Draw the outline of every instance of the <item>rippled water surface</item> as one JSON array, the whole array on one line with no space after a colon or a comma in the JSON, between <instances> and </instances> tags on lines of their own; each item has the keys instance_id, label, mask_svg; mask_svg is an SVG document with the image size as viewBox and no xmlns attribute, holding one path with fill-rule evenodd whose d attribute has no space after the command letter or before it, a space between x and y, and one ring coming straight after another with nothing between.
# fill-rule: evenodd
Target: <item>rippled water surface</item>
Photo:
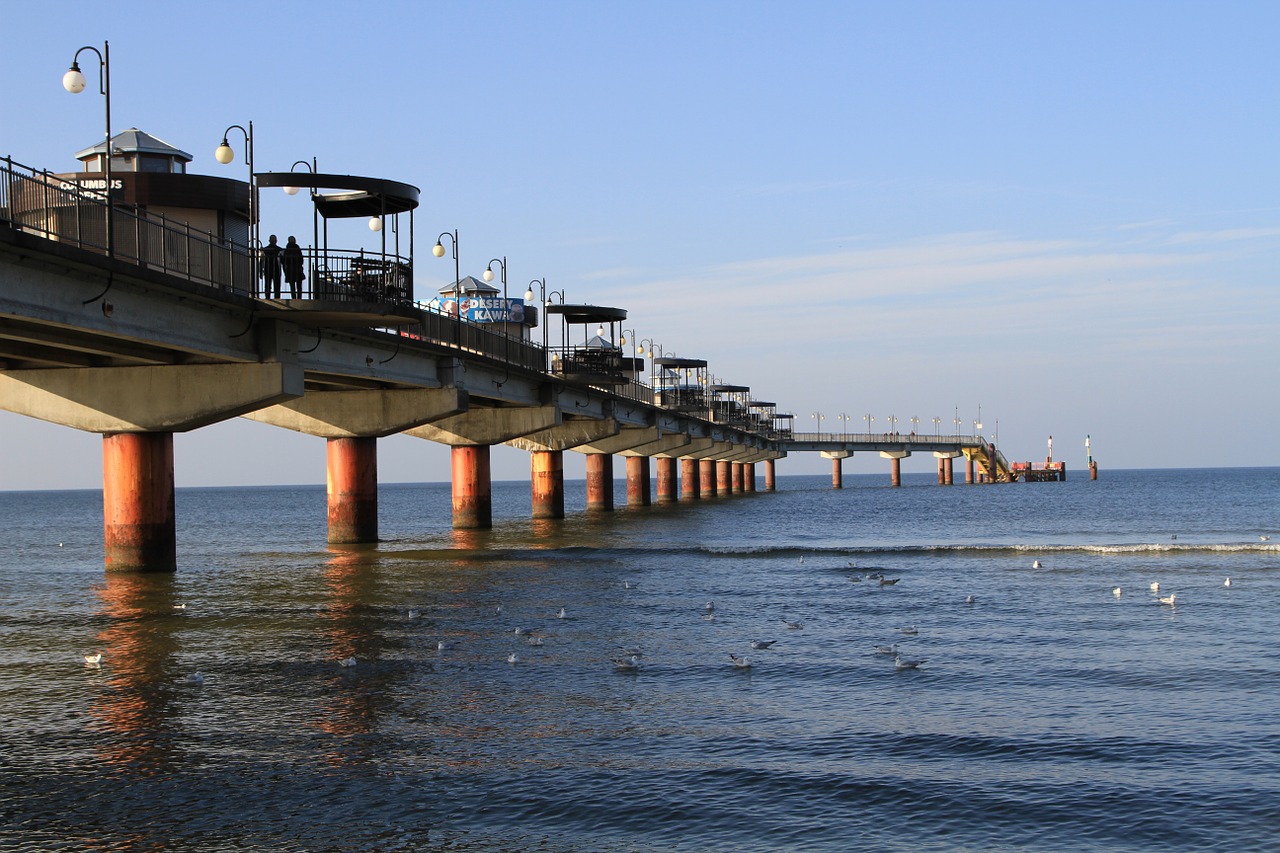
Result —
<instances>
[{"instance_id":1,"label":"rippled water surface","mask_svg":"<svg viewBox=\"0 0 1280 853\"><path fill-rule=\"evenodd\" d=\"M0 739L0 850L880 851L1280 850L1280 511L1280 468L1218 471L1105 471L1098 482L938 487L922 476L892 490L884 477L847 477L839 492L824 477L780 477L779 491L629 510L586 516L580 483L569 483L569 519L531 523L527 483L495 484L495 530L478 534L450 531L448 485L382 487L380 546L366 550L326 548L324 488L179 490L179 572L173 577L106 576L102 570L100 494L93 492L0 493ZM922 666L898 670L886 645ZM638 669L617 667L638 650Z\"/></svg>"}]
</instances>

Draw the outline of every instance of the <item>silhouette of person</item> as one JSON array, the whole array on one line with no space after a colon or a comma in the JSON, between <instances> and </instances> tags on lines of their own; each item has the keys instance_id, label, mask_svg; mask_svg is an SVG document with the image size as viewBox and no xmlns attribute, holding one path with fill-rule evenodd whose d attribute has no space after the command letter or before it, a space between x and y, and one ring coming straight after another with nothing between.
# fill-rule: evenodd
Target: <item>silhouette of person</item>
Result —
<instances>
[{"instance_id":1,"label":"silhouette of person","mask_svg":"<svg viewBox=\"0 0 1280 853\"><path fill-rule=\"evenodd\" d=\"M276 235L270 235L268 245L260 249L260 267L259 274L264 280L264 297L279 298L281 291L281 260L282 248L278 244Z\"/></svg>"},{"instance_id":2,"label":"silhouette of person","mask_svg":"<svg viewBox=\"0 0 1280 853\"><path fill-rule=\"evenodd\" d=\"M300 299L302 295L302 282L305 278L303 253L294 236L290 236L282 253L281 262L284 278L289 285L290 292L293 299Z\"/></svg>"}]
</instances>

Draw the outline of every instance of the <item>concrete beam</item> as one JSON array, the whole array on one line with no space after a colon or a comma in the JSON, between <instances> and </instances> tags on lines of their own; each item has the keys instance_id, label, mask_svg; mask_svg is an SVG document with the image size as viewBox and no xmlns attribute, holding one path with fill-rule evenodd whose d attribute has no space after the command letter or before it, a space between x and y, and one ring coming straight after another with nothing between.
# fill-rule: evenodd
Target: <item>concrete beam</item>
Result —
<instances>
[{"instance_id":1,"label":"concrete beam","mask_svg":"<svg viewBox=\"0 0 1280 853\"><path fill-rule=\"evenodd\" d=\"M609 418L598 420L576 418L568 420L564 420L561 424L507 441L508 445L527 452L561 451L570 449L617 435L620 429L616 420Z\"/></svg>"},{"instance_id":2,"label":"concrete beam","mask_svg":"<svg viewBox=\"0 0 1280 853\"><path fill-rule=\"evenodd\" d=\"M598 440L573 448L576 451L586 453L616 454L626 450L656 441L662 438L662 432L656 427L645 427L643 428L623 428L614 436Z\"/></svg>"},{"instance_id":3,"label":"concrete beam","mask_svg":"<svg viewBox=\"0 0 1280 853\"><path fill-rule=\"evenodd\" d=\"M834 451L820 451L820 455L822 458L833 459L843 459L851 457L853 455L853 451L845 450L838 450Z\"/></svg>"},{"instance_id":4,"label":"concrete beam","mask_svg":"<svg viewBox=\"0 0 1280 853\"><path fill-rule=\"evenodd\" d=\"M681 457L701 460L706 459L711 459L718 460L724 458L726 455L734 453L734 447L729 441L716 441L713 439L703 439L712 441L712 444L705 450L689 452L685 452Z\"/></svg>"},{"instance_id":5,"label":"concrete beam","mask_svg":"<svg viewBox=\"0 0 1280 853\"><path fill-rule=\"evenodd\" d=\"M330 438L382 437L468 411L468 393L457 388L438 389L378 389L354 391L310 391L304 397L245 414L245 418L314 436Z\"/></svg>"},{"instance_id":6,"label":"concrete beam","mask_svg":"<svg viewBox=\"0 0 1280 853\"><path fill-rule=\"evenodd\" d=\"M561 421L560 409L554 405L528 408L477 408L405 431L408 435L452 446L487 446L502 443L558 425Z\"/></svg>"},{"instance_id":7,"label":"concrete beam","mask_svg":"<svg viewBox=\"0 0 1280 853\"><path fill-rule=\"evenodd\" d=\"M682 434L669 434L655 441L619 452L623 456L644 456L649 457L666 456L676 456L679 449L688 445L692 440L689 436Z\"/></svg>"},{"instance_id":8,"label":"concrete beam","mask_svg":"<svg viewBox=\"0 0 1280 853\"><path fill-rule=\"evenodd\" d=\"M0 409L95 433L189 431L303 395L303 372L297 365L274 362L21 370L0 373Z\"/></svg>"},{"instance_id":9,"label":"concrete beam","mask_svg":"<svg viewBox=\"0 0 1280 853\"><path fill-rule=\"evenodd\" d=\"M879 452L880 458L895 459L899 460L910 457L913 454L908 450L897 450L891 451L887 450L883 450Z\"/></svg>"},{"instance_id":10,"label":"concrete beam","mask_svg":"<svg viewBox=\"0 0 1280 853\"><path fill-rule=\"evenodd\" d=\"M713 447L715 443L714 439L707 437L692 437L688 443L680 448L679 453L673 454L683 459L696 459L701 458L697 455Z\"/></svg>"}]
</instances>

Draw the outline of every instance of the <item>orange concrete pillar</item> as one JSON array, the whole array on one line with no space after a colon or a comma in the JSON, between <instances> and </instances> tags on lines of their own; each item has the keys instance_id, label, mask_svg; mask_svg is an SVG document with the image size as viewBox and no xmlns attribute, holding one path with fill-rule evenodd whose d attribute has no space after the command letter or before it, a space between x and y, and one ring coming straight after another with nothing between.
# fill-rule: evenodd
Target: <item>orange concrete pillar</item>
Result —
<instances>
[{"instance_id":1,"label":"orange concrete pillar","mask_svg":"<svg viewBox=\"0 0 1280 853\"><path fill-rule=\"evenodd\" d=\"M106 571L157 571L172 572L176 570L176 534L175 517L173 437L171 432L110 433L103 437L104 558Z\"/></svg>"},{"instance_id":2,"label":"orange concrete pillar","mask_svg":"<svg viewBox=\"0 0 1280 853\"><path fill-rule=\"evenodd\" d=\"M1098 467L1096 461L1089 461L1089 479L1092 481L1096 481L1098 477ZM1062 476L1063 481L1065 479L1065 470Z\"/></svg>"},{"instance_id":3,"label":"orange concrete pillar","mask_svg":"<svg viewBox=\"0 0 1280 853\"><path fill-rule=\"evenodd\" d=\"M938 485L945 485L946 481L945 471L946 467L945 462L945 458L937 458L938 465L937 478Z\"/></svg>"},{"instance_id":4,"label":"orange concrete pillar","mask_svg":"<svg viewBox=\"0 0 1280 853\"><path fill-rule=\"evenodd\" d=\"M719 460L715 463L716 479L716 490L718 495L728 495L731 491L731 463L723 460Z\"/></svg>"},{"instance_id":5,"label":"orange concrete pillar","mask_svg":"<svg viewBox=\"0 0 1280 853\"><path fill-rule=\"evenodd\" d=\"M629 506L648 506L651 502L651 495L650 482L651 472L649 456L627 456L626 460L627 476L627 497Z\"/></svg>"},{"instance_id":6,"label":"orange concrete pillar","mask_svg":"<svg viewBox=\"0 0 1280 853\"><path fill-rule=\"evenodd\" d=\"M743 464L735 461L730 463L730 475L731 491L735 493L740 493L744 491L744 475Z\"/></svg>"},{"instance_id":7,"label":"orange concrete pillar","mask_svg":"<svg viewBox=\"0 0 1280 853\"><path fill-rule=\"evenodd\" d=\"M327 449L328 543L333 544L351 544L378 542L377 439L372 437L328 438Z\"/></svg>"},{"instance_id":8,"label":"orange concrete pillar","mask_svg":"<svg viewBox=\"0 0 1280 853\"><path fill-rule=\"evenodd\" d=\"M614 507L613 455L604 453L591 453L586 455L586 475L587 509L593 511L612 511Z\"/></svg>"},{"instance_id":9,"label":"orange concrete pillar","mask_svg":"<svg viewBox=\"0 0 1280 853\"><path fill-rule=\"evenodd\" d=\"M755 463L743 463L743 485L744 491L751 492L756 492L756 484Z\"/></svg>"},{"instance_id":10,"label":"orange concrete pillar","mask_svg":"<svg viewBox=\"0 0 1280 853\"><path fill-rule=\"evenodd\" d=\"M565 517L564 497L563 452L556 450L540 450L531 452L531 485L532 519L561 519Z\"/></svg>"},{"instance_id":11,"label":"orange concrete pillar","mask_svg":"<svg viewBox=\"0 0 1280 853\"><path fill-rule=\"evenodd\" d=\"M966 484L973 484L975 481L975 465L973 457L966 457Z\"/></svg>"},{"instance_id":12,"label":"orange concrete pillar","mask_svg":"<svg viewBox=\"0 0 1280 853\"><path fill-rule=\"evenodd\" d=\"M708 459L703 459L699 461L700 491L703 498L717 496L716 470L716 464L714 460Z\"/></svg>"},{"instance_id":13,"label":"orange concrete pillar","mask_svg":"<svg viewBox=\"0 0 1280 853\"><path fill-rule=\"evenodd\" d=\"M949 457L945 459L945 485L953 485L954 479L954 457Z\"/></svg>"},{"instance_id":14,"label":"orange concrete pillar","mask_svg":"<svg viewBox=\"0 0 1280 853\"><path fill-rule=\"evenodd\" d=\"M658 503L671 503L678 501L678 480L676 459L672 457L659 457L655 459L656 469L656 499Z\"/></svg>"},{"instance_id":15,"label":"orange concrete pillar","mask_svg":"<svg viewBox=\"0 0 1280 853\"><path fill-rule=\"evenodd\" d=\"M832 489L842 489L842 459L837 457L832 459Z\"/></svg>"},{"instance_id":16,"label":"orange concrete pillar","mask_svg":"<svg viewBox=\"0 0 1280 853\"><path fill-rule=\"evenodd\" d=\"M700 498L700 481L698 460L690 458L685 458L680 460L681 474L680 483L682 500L696 500Z\"/></svg>"},{"instance_id":17,"label":"orange concrete pillar","mask_svg":"<svg viewBox=\"0 0 1280 853\"><path fill-rule=\"evenodd\" d=\"M776 484L775 459L768 459L765 463L765 474L764 478L766 491L772 491L776 490Z\"/></svg>"},{"instance_id":18,"label":"orange concrete pillar","mask_svg":"<svg viewBox=\"0 0 1280 853\"><path fill-rule=\"evenodd\" d=\"M901 487L901 459L894 456L891 460L891 486L896 487Z\"/></svg>"},{"instance_id":19,"label":"orange concrete pillar","mask_svg":"<svg viewBox=\"0 0 1280 853\"><path fill-rule=\"evenodd\" d=\"M486 445L460 445L451 447L452 479L452 497L453 529L486 529L492 527L492 513L490 447Z\"/></svg>"}]
</instances>

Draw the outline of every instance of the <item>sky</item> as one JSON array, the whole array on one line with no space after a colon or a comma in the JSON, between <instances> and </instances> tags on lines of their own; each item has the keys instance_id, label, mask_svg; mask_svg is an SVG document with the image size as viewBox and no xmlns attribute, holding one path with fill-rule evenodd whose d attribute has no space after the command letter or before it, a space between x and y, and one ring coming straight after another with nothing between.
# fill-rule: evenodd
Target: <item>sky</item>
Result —
<instances>
[{"instance_id":1,"label":"sky","mask_svg":"<svg viewBox=\"0 0 1280 853\"><path fill-rule=\"evenodd\" d=\"M490 258L507 257L511 296L538 278L573 301L626 308L626 328L680 356L707 359L711 374L795 414L796 430L854 431L918 417L922 434L979 420L1011 460L1043 460L1051 434L1056 458L1083 469L1087 434L1101 469L1280 465L1280 442L1265 440L1280 419L1277 355L1280 177L1277 172L1280 3L1264 2L1018 2L922 0L911 2L451 2L174 4L142 1L111 9L105 22L81 4L53 2L7 6L3 77L0 153L30 167L75 171L74 152L102 141L104 106L85 55L90 91L73 97L59 83L77 48L110 41L113 132L135 126L195 155L189 172L247 178L243 162L221 167L212 156L228 125L254 123L256 169L282 171L314 156L322 171L399 180L421 188L414 235L419 296L453 281L453 263L430 255L438 233L458 229L461 273L479 276ZM175 437L178 486L324 483L324 441L239 419ZM100 488L101 438L0 412L0 489ZM448 448L399 435L378 444L382 482L447 481ZM311 239L307 200L263 189L263 232ZM496 447L494 479L526 479L528 454ZM829 472L817 454L795 454L777 463L779 475ZM330 245L373 245L359 220L330 232ZM888 472L888 462L869 452L844 461L845 473ZM903 461L906 473L937 470L927 454ZM567 453L566 477L581 477L582 459Z\"/></svg>"}]
</instances>

